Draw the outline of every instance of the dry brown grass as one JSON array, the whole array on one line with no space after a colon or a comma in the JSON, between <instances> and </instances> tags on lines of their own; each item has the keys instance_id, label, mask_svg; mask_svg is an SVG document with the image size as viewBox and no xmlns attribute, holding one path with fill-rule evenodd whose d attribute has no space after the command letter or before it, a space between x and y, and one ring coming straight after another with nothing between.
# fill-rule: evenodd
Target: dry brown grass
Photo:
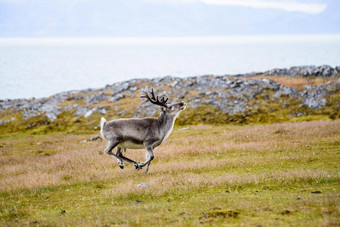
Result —
<instances>
[{"instance_id":1,"label":"dry brown grass","mask_svg":"<svg viewBox=\"0 0 340 227\"><path fill-rule=\"evenodd\" d=\"M205 218L204 213L213 213L212 208L217 207L236 209L241 213L232 223L239 225L252 225L263 222L269 214L273 217L279 217L281 221L268 220L265 225L292 225L306 221L312 225L333 224L340 213L339 203L331 203L339 200L339 184L340 174L338 167L340 160L340 120L336 121L289 123L247 126L209 126L205 125L191 126L189 130L174 131L170 138L155 152L155 158L150 167L150 174L146 176L141 172L135 171L132 165L126 164L125 170L120 170L115 160L102 152L107 143L98 141L82 143L79 142L94 135L67 135L60 133L45 136L37 135L14 135L3 136L0 140L0 192L3 197L0 201L3 207L0 213L5 220L13 221L18 220L19 211L24 213L23 220L38 219L43 223L52 224L43 218L46 214L59 225L106 225L110 216L106 216L107 209L117 213L124 221L120 224L139 225L146 222L152 225L165 224L169 221L182 225L211 224L216 225L228 223L228 217ZM145 150L127 151L127 157L140 161L144 159ZM53 216L59 207L73 211L73 215L63 217ZM320 188L324 191L319 197L310 194L310 190ZM149 202L138 208L133 205L137 198ZM150 187L143 189L135 186L140 183L147 183ZM299 203L295 198L302 195L309 199ZM22 201L20 208L9 208L18 201ZM184 214L178 216L179 211L174 213L168 210L184 210ZM228 200L225 196L225 190L232 192ZM97 209L98 215L91 214L90 209ZM48 204L42 203L41 198L48 198ZM287 196L294 196L294 201L287 200ZM308 218L321 212L322 216ZM72 201L76 203L80 208L73 207ZM13 209L17 209L17 214L12 214ZM131 218L127 213L136 213ZM39 205L29 205L34 201ZM294 218L300 218L298 222L294 222ZM88 215L86 222L82 217ZM172 205L166 201L174 201ZM323 214L324 210L331 213ZM36 191L42 191L37 196Z\"/></svg>"},{"instance_id":2,"label":"dry brown grass","mask_svg":"<svg viewBox=\"0 0 340 227\"><path fill-rule=\"evenodd\" d=\"M340 121L318 122L286 123L248 127L228 126L221 127L207 126L194 126L188 131L177 132L155 152L156 158L151 167L151 175L166 173L176 173L187 171L206 169L215 169L229 167L263 165L270 161L297 159L301 160L310 158L313 154L307 153L293 153L301 147L310 147L315 141L324 142L336 140L340 141ZM18 140L10 140L2 142L0 153L1 172L0 191L16 190L26 188L30 189L45 186L54 186L66 183L81 181L103 180L127 178L132 175L139 174L128 163L125 170L119 172L115 161L101 152L106 147L106 141L100 142L79 143L84 139L84 135L54 135L23 138L18 145ZM127 151L127 156L133 159L144 160L145 150ZM265 157L270 151L283 153L283 156L275 155L269 160ZM195 181L206 178L202 175L191 180ZM252 160L244 155L252 155ZM210 135L204 135L209 131Z\"/></svg>"},{"instance_id":3,"label":"dry brown grass","mask_svg":"<svg viewBox=\"0 0 340 227\"><path fill-rule=\"evenodd\" d=\"M261 76L248 77L244 80L254 80L268 78L281 84L285 86L292 87L301 87L305 85L314 85L319 86L325 84L330 81L334 81L337 79L331 78L309 77L300 77L280 76L271 76L259 75Z\"/></svg>"}]
</instances>

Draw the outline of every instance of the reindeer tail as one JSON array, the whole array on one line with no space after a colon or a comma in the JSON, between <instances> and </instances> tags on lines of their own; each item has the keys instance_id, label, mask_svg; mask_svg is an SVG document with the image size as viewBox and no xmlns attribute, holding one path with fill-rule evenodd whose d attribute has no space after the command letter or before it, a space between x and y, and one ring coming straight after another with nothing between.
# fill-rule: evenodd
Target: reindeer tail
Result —
<instances>
[{"instance_id":1,"label":"reindeer tail","mask_svg":"<svg viewBox=\"0 0 340 227\"><path fill-rule=\"evenodd\" d=\"M103 127L105 126L106 122L105 118L103 117L102 116L100 124L101 130L101 134L103 138L105 138L103 134Z\"/></svg>"}]
</instances>

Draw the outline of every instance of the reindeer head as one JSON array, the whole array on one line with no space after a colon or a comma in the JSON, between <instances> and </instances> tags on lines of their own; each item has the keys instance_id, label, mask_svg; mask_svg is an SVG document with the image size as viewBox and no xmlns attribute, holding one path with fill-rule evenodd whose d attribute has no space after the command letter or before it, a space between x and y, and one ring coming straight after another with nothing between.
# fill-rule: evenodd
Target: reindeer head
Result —
<instances>
[{"instance_id":1,"label":"reindeer head","mask_svg":"<svg viewBox=\"0 0 340 227\"><path fill-rule=\"evenodd\" d=\"M154 95L154 90L152 89L150 90L146 89L143 91L143 95L140 96L140 98L145 98L152 103L161 107L162 108L160 108L163 113L168 114L172 116L177 116L180 112L186 108L186 106L185 102L182 101L178 103L172 104L167 104L168 98L162 97L159 101L159 97Z\"/></svg>"}]
</instances>

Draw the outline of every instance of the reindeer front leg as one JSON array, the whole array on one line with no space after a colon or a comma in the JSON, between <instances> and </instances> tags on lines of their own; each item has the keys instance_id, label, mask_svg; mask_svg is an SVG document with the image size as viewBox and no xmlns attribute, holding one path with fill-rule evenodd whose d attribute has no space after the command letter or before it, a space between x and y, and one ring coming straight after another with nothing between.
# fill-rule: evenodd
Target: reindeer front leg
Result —
<instances>
[{"instance_id":1,"label":"reindeer front leg","mask_svg":"<svg viewBox=\"0 0 340 227\"><path fill-rule=\"evenodd\" d=\"M150 163L154 158L154 154L153 149L152 147L153 143L147 143L146 146L147 153L146 156L146 160L147 161L138 163L138 166L142 168L143 167L147 165L147 167L145 173L146 175L148 172Z\"/></svg>"},{"instance_id":2,"label":"reindeer front leg","mask_svg":"<svg viewBox=\"0 0 340 227\"><path fill-rule=\"evenodd\" d=\"M147 174L149 169L150 164L153 159L151 159L146 166L146 169L145 174ZM149 153L147 153L147 160L149 156Z\"/></svg>"}]
</instances>

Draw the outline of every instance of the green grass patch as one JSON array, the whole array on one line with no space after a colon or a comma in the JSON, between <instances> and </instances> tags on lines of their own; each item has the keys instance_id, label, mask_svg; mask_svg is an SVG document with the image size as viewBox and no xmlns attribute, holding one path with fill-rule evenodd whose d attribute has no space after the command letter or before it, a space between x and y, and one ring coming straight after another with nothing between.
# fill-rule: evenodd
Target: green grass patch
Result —
<instances>
[{"instance_id":1,"label":"green grass patch","mask_svg":"<svg viewBox=\"0 0 340 227\"><path fill-rule=\"evenodd\" d=\"M179 131L176 127L171 137L155 152L155 159L150 166L149 175L134 170L133 166L127 164L122 171L112 157L99 153L107 144L99 141L80 143L89 134L78 134L55 132L46 135L25 133L8 134L0 137L0 161L1 165L0 200L0 226L30 225L45 226L112 226L116 225L139 226L162 226L166 225L181 226L195 226L199 225L214 226L276 226L324 226L339 225L340 209L339 205L340 177L338 166L340 159L339 141L340 135L340 121L336 121L304 122L242 126L235 125L223 126L204 125L190 126L188 130ZM127 151L126 155L135 160L144 160L145 151ZM146 188L137 186L146 183Z\"/></svg>"}]
</instances>

